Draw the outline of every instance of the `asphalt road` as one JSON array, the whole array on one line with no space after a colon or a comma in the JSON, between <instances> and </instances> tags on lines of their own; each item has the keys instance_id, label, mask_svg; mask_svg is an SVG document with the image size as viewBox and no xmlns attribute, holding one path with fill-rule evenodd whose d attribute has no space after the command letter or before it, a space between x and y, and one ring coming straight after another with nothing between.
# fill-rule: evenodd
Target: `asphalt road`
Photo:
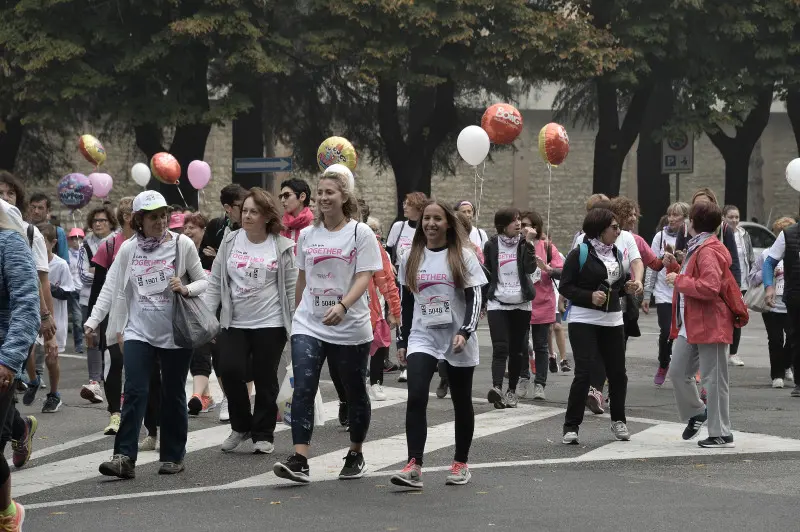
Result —
<instances>
[{"instance_id":1,"label":"asphalt road","mask_svg":"<svg viewBox=\"0 0 800 532\"><path fill-rule=\"evenodd\" d=\"M496 411L483 399L489 389L491 352L488 330L480 331L481 363L475 377L476 434L470 456L473 481L464 487L444 486L444 479L454 451L451 401L431 398L428 410L429 429L422 492L407 492L389 484L389 476L405 464L405 389L394 374L385 376L389 401L375 403L365 456L370 472L365 479L346 482L335 480L348 444L348 435L337 426L334 389L328 381L321 385L329 421L314 433L311 485L298 486L274 477L271 464L291 453L291 433L283 427L277 435L274 456L255 456L246 448L229 455L218 450L230 427L218 424L216 411L191 419L185 473L170 477L158 476L158 453L140 453L136 480L120 481L99 476L96 465L111 455L113 439L100 433L108 421L105 405L90 405L77 395L86 374L86 361L73 355L62 359L62 409L56 414L40 414L43 391L33 406L20 408L40 419L32 461L22 470L12 472L13 493L27 507L26 531L159 530L181 531L247 529L260 530L487 530L704 530L709 531L798 530L796 514L800 468L800 399L789 398L790 387L777 391L770 387L766 338L760 316L744 330L740 353L747 366L731 369L731 406L737 449L709 451L682 440L669 379L661 389L654 387L657 329L654 317L642 317L643 338L630 340L627 359L629 428L635 434L631 442L613 442L607 416L587 415L581 430L581 446L566 446L559 443L571 373L549 375L546 402L521 401L520 408Z\"/></svg>"}]
</instances>

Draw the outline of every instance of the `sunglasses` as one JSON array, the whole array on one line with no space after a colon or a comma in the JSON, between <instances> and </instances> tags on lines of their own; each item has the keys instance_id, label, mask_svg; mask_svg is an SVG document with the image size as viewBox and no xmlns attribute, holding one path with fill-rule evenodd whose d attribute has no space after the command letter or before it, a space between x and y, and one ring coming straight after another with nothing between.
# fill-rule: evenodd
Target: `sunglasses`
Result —
<instances>
[{"instance_id":1,"label":"sunglasses","mask_svg":"<svg viewBox=\"0 0 800 532\"><path fill-rule=\"evenodd\" d=\"M286 192L281 194L277 197L281 200L286 200L290 198L292 196L297 196L297 194L295 193Z\"/></svg>"}]
</instances>

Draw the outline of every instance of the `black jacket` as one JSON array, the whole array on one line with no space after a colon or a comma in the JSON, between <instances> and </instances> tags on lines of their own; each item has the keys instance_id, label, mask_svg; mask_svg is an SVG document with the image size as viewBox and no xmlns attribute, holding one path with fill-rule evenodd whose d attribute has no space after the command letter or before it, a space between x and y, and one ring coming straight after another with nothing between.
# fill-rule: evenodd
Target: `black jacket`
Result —
<instances>
[{"instance_id":1,"label":"black jacket","mask_svg":"<svg viewBox=\"0 0 800 532\"><path fill-rule=\"evenodd\" d=\"M230 227L232 231L239 228L239 224L233 224L227 216L220 217L210 220L207 225L205 231L200 247L200 256L203 269L211 271L215 257L206 256L202 251L207 247L211 247L218 251L222 241L227 227Z\"/></svg>"},{"instance_id":2,"label":"black jacket","mask_svg":"<svg viewBox=\"0 0 800 532\"><path fill-rule=\"evenodd\" d=\"M715 234L728 250L732 258L732 262L730 269L738 284L741 286L741 278L742 274L740 266L735 238L733 231L727 224L723 222L719 231ZM692 238L688 233L686 224L684 230L680 230L676 239L675 249L678 250L686 251L688 242Z\"/></svg>"},{"instance_id":3,"label":"black jacket","mask_svg":"<svg viewBox=\"0 0 800 532\"><path fill-rule=\"evenodd\" d=\"M614 250L621 273L620 278L610 287L610 291L604 290L607 294L607 302L602 306L595 306L592 301L592 293L599 290L601 285L607 284L608 271L603 261L598 256L592 245L587 242L589 252L584 265L580 270L579 263L580 245L572 250L567 257L562 272L559 288L559 293L571 301L572 305L607 312L621 311L620 297L624 296L624 288L627 278L620 259L621 255L614 245Z\"/></svg>"},{"instance_id":4,"label":"black jacket","mask_svg":"<svg viewBox=\"0 0 800 532\"><path fill-rule=\"evenodd\" d=\"M535 298L535 290L531 279L529 276L535 272L537 268L537 264L534 246L528 243L525 238L521 238L517 250L517 265L523 299L524 302L531 301ZM484 264L488 280L488 287L486 293L486 300L495 299L495 291L497 286L499 266L498 261L499 246L498 243L498 235L494 235L484 244Z\"/></svg>"}]
</instances>

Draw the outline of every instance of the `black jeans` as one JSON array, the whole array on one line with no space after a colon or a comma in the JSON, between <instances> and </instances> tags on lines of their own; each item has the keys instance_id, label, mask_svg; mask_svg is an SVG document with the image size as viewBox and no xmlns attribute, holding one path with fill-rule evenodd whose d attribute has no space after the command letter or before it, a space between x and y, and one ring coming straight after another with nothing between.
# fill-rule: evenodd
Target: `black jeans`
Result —
<instances>
[{"instance_id":1,"label":"black jeans","mask_svg":"<svg viewBox=\"0 0 800 532\"><path fill-rule=\"evenodd\" d=\"M232 430L240 433L251 432L252 442L265 441L274 442L274 433L278 411L276 401L279 389L279 384L277 375L283 349L287 339L285 327L278 327L251 329L231 328L221 330L220 339L226 350L225 356L220 357L219 366L220 376L225 384L226 394L229 404L230 421ZM251 416L251 406L247 383L252 378L256 390L254 411Z\"/></svg>"},{"instance_id":2,"label":"black jeans","mask_svg":"<svg viewBox=\"0 0 800 532\"><path fill-rule=\"evenodd\" d=\"M370 360L370 385L379 384L383 385L384 362L389 352L389 347L383 347L376 350L376 351Z\"/></svg>"},{"instance_id":3,"label":"black jeans","mask_svg":"<svg viewBox=\"0 0 800 532\"><path fill-rule=\"evenodd\" d=\"M210 377L212 369L212 353L213 343L208 343L193 350L192 360L190 366L190 373L193 377L200 376Z\"/></svg>"},{"instance_id":4,"label":"black jeans","mask_svg":"<svg viewBox=\"0 0 800 532\"><path fill-rule=\"evenodd\" d=\"M330 366L335 366L344 388L344 399L348 406L348 417L350 429L350 442L355 443L362 443L366 438L371 418L371 406L366 387L367 367L371 342L358 345L337 345L325 342L309 335L296 334L291 336L291 343L294 383L291 412L292 439L294 444L310 445L314 424L314 403L322 368L327 357Z\"/></svg>"},{"instance_id":5,"label":"black jeans","mask_svg":"<svg viewBox=\"0 0 800 532\"><path fill-rule=\"evenodd\" d=\"M611 407L611 420L625 422L625 404L627 385L627 378L625 364L625 345L624 326L609 327L577 323L570 323L568 327L569 337L573 349L574 365L574 377L570 390L564 426L565 431L577 431L583 419L586 398L590 384L590 372L595 359L602 360L609 383L609 392Z\"/></svg>"},{"instance_id":6,"label":"black jeans","mask_svg":"<svg viewBox=\"0 0 800 532\"><path fill-rule=\"evenodd\" d=\"M669 367L671 356L672 345L673 341L670 338L672 314L672 303L660 303L656 305L657 317L660 331L659 336L659 344L658 359L660 368L665 369Z\"/></svg>"},{"instance_id":7,"label":"black jeans","mask_svg":"<svg viewBox=\"0 0 800 532\"><path fill-rule=\"evenodd\" d=\"M792 305L787 304L787 313L789 320L789 326L791 337L790 342L790 346L792 353L792 362L795 369L800 368L800 339L798 336L800 333L800 307L796 307Z\"/></svg>"},{"instance_id":8,"label":"black jeans","mask_svg":"<svg viewBox=\"0 0 800 532\"><path fill-rule=\"evenodd\" d=\"M161 399L161 371L159 358L156 355L150 376L147 402L144 419L144 425L147 431L148 436L157 437L159 422Z\"/></svg>"},{"instance_id":9,"label":"black jeans","mask_svg":"<svg viewBox=\"0 0 800 532\"><path fill-rule=\"evenodd\" d=\"M785 374L785 370L792 367L793 339L792 323L789 318L789 314L783 313L767 312L762 314L768 338L768 346L770 361L770 374L772 379L780 378L783 379Z\"/></svg>"},{"instance_id":10,"label":"black jeans","mask_svg":"<svg viewBox=\"0 0 800 532\"><path fill-rule=\"evenodd\" d=\"M531 337L535 358L536 371L534 383L546 386L547 379L549 368L549 347L548 342L551 324L530 324ZM527 357L523 357L523 363L527 362Z\"/></svg>"},{"instance_id":11,"label":"black jeans","mask_svg":"<svg viewBox=\"0 0 800 532\"><path fill-rule=\"evenodd\" d=\"M412 353L407 357L408 371L408 399L406 417L406 431L409 462L413 457L418 465L422 465L427 433L427 408L431 378L437 370L438 360L427 353ZM474 431L474 412L471 398L474 367L455 367L445 361L444 365L450 388L450 394L453 405L455 418L455 446L454 461L467 463Z\"/></svg>"},{"instance_id":12,"label":"black jeans","mask_svg":"<svg viewBox=\"0 0 800 532\"><path fill-rule=\"evenodd\" d=\"M508 360L509 390L515 390L518 382L523 361L527 359L527 342L526 334L530 321L530 311L515 310L492 310L487 313L493 351L492 362L492 376L493 386L502 389L503 380L506 366ZM537 364L537 374L539 369Z\"/></svg>"},{"instance_id":13,"label":"black jeans","mask_svg":"<svg viewBox=\"0 0 800 532\"><path fill-rule=\"evenodd\" d=\"M110 360L110 366L104 382L104 388L106 395L106 399L108 402L108 412L112 414L121 412L122 377L123 365L123 354L119 344L108 345Z\"/></svg>"}]
</instances>

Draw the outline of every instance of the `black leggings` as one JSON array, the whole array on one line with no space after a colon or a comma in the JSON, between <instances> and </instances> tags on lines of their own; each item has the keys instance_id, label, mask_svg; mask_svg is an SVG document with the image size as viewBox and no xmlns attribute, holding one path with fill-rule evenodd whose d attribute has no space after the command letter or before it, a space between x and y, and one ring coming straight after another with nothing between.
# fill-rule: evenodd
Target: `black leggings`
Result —
<instances>
[{"instance_id":1,"label":"black leggings","mask_svg":"<svg viewBox=\"0 0 800 532\"><path fill-rule=\"evenodd\" d=\"M370 385L383 384L384 362L389 352L389 347L383 347L376 350L370 361Z\"/></svg>"},{"instance_id":2,"label":"black leggings","mask_svg":"<svg viewBox=\"0 0 800 532\"><path fill-rule=\"evenodd\" d=\"M501 389L506 367L506 359L508 362L509 390L515 390L519 379L522 362L528 359L527 352L527 332L530 320L531 311L519 310L492 310L487 312L493 351L492 362L492 378L493 386Z\"/></svg>"},{"instance_id":3,"label":"black leggings","mask_svg":"<svg viewBox=\"0 0 800 532\"><path fill-rule=\"evenodd\" d=\"M671 358L671 351L673 342L670 338L672 314L672 303L658 303L656 306L657 317L660 331L659 336L659 348L658 355L659 367L666 370L669 366Z\"/></svg>"},{"instance_id":4,"label":"black leggings","mask_svg":"<svg viewBox=\"0 0 800 532\"><path fill-rule=\"evenodd\" d=\"M409 462L413 457L418 465L422 465L425 444L427 437L427 407L431 380L437 370L438 360L427 353L412 353L407 357L408 379L408 399L406 417L406 431ZM474 367L456 367L445 362L455 417L455 446L454 461L467 463L474 430L474 412L472 402L472 387Z\"/></svg>"},{"instance_id":5,"label":"black leggings","mask_svg":"<svg viewBox=\"0 0 800 532\"><path fill-rule=\"evenodd\" d=\"M110 363L109 370L104 382L104 388L108 405L108 412L112 414L121 412L122 377L123 367L123 355L120 343L107 346L110 356Z\"/></svg>"},{"instance_id":6,"label":"black leggings","mask_svg":"<svg viewBox=\"0 0 800 532\"><path fill-rule=\"evenodd\" d=\"M770 374L772 379L780 378L783 379L785 375L785 370L792 367L792 343L794 340L792 330L793 325L787 313L766 312L761 314L763 319L767 333L770 364ZM735 331L740 329L734 328Z\"/></svg>"},{"instance_id":7,"label":"black leggings","mask_svg":"<svg viewBox=\"0 0 800 532\"><path fill-rule=\"evenodd\" d=\"M729 355L736 355L738 352L738 348L740 343L741 337L741 328L734 327L733 334L733 340L729 351ZM747 291L743 289L742 293L743 297Z\"/></svg>"},{"instance_id":8,"label":"black leggings","mask_svg":"<svg viewBox=\"0 0 800 532\"><path fill-rule=\"evenodd\" d=\"M0 419L6 420L11 416L18 418L19 416L14 405L15 389L15 385L13 382L8 387L4 393L0 394ZM4 457L0 457L0 484L4 483L9 479L10 471L7 461ZM4 450L5 439L3 445L0 451ZM23 433L24 431L24 424L23 426Z\"/></svg>"}]
</instances>

